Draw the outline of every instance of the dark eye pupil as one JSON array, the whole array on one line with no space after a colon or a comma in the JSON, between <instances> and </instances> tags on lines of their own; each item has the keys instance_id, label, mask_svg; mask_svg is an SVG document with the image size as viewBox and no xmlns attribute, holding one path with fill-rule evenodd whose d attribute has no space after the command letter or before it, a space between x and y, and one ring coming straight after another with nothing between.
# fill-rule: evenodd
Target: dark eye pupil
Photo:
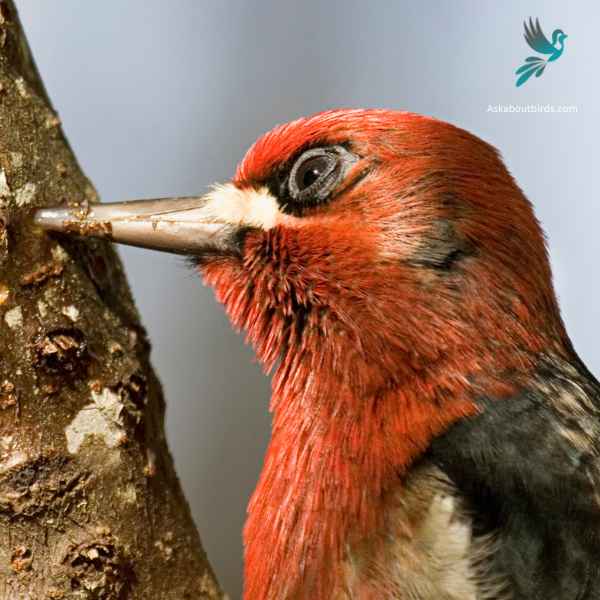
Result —
<instances>
[{"instance_id":1,"label":"dark eye pupil","mask_svg":"<svg viewBox=\"0 0 600 600\"><path fill-rule=\"evenodd\" d=\"M322 172L319 167L315 166L307 170L304 174L302 181L303 187L308 187L314 183L318 179Z\"/></svg>"},{"instance_id":2,"label":"dark eye pupil","mask_svg":"<svg viewBox=\"0 0 600 600\"><path fill-rule=\"evenodd\" d=\"M325 157L315 157L308 160L300 167L298 174L297 172L296 180L300 189L306 189L316 182L327 169L329 163Z\"/></svg>"}]
</instances>

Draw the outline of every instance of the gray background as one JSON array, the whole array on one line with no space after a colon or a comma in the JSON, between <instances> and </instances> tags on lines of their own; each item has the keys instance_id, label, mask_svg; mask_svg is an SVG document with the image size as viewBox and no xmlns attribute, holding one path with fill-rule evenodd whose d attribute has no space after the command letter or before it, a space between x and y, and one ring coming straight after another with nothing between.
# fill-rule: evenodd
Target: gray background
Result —
<instances>
[{"instance_id":1,"label":"gray background","mask_svg":"<svg viewBox=\"0 0 600 600\"><path fill-rule=\"evenodd\" d=\"M600 315L597 278L599 199L598 154L595 144L599 131L598 40L600 9L599 2L470 2L260 1L126 0L78 1L18 0L18 6L39 67L78 158L105 200L199 193L214 181L228 179L252 140L274 124L327 108L343 106L377 106L406 109L439 117L471 130L500 148L511 170L535 206L549 236L557 289L573 341L591 370L600 374L597 334ZM241 533L247 499L256 480L268 436L269 383L238 336L232 333L212 294L178 258L132 249L121 250L137 301L154 346L153 359L169 398L168 431L178 470L209 555L221 581L234 599L240 596L242 562ZM531 52L522 38L522 20L529 15L538 16L548 36L558 26L569 35L563 57L522 88L515 89L513 72ZM486 111L489 104L510 103L577 104L578 114L493 114Z\"/></svg>"}]
</instances>

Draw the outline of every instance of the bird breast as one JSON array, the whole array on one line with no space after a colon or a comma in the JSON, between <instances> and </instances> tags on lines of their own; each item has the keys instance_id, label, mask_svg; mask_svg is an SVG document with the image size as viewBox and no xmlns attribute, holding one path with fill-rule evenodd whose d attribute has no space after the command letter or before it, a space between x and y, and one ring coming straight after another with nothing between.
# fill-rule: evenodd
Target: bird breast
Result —
<instances>
[{"instance_id":1,"label":"bird breast","mask_svg":"<svg viewBox=\"0 0 600 600\"><path fill-rule=\"evenodd\" d=\"M413 469L405 481L387 497L384 529L349 549L343 568L343 588L334 596L335 600L376 600L508 600L510 595L502 575L492 572L490 559L496 548L493 536L475 536L466 503L449 479L435 466L424 464Z\"/></svg>"}]
</instances>

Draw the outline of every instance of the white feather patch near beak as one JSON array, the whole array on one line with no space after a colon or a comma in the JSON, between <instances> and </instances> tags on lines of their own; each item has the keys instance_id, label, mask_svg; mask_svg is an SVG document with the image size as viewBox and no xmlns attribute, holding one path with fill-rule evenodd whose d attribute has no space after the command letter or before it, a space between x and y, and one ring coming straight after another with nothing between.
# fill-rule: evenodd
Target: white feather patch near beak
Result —
<instances>
[{"instance_id":1,"label":"white feather patch near beak","mask_svg":"<svg viewBox=\"0 0 600 600\"><path fill-rule=\"evenodd\" d=\"M212 190L205 195L207 202L202 209L207 218L233 225L256 227L266 230L273 228L283 216L276 199L265 186L259 189L250 188L246 189L240 189L231 183L215 185Z\"/></svg>"}]
</instances>

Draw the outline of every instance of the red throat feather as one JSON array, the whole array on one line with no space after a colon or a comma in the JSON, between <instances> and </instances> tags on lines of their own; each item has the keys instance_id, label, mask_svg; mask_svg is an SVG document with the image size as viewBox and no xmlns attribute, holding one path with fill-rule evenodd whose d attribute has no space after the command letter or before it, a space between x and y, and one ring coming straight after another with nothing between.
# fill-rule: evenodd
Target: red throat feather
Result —
<instances>
[{"instance_id":1,"label":"red throat feather","mask_svg":"<svg viewBox=\"0 0 600 600\"><path fill-rule=\"evenodd\" d=\"M246 549L245 596L248 600L327 599L342 586L341 565L348 547L384 526L386 494L435 438L455 421L475 413L474 397L485 392L501 397L512 390L504 374L527 373L535 354L546 344L562 349L565 337L554 298L543 238L530 206L491 147L462 130L429 118L385 111L332 111L277 128L256 143L238 169L235 182L239 188L265 186L270 173L302 149L320 144L347 144L362 158L350 176L360 182L347 188L331 203L265 231L251 230L245 237L242 257L215 258L201 267L206 281L215 288L235 327L244 330L266 369L274 369L272 405L273 416L272 437L258 484L250 503L244 535ZM458 270L438 269L445 243L458 243L462 262Z\"/></svg>"}]
</instances>

